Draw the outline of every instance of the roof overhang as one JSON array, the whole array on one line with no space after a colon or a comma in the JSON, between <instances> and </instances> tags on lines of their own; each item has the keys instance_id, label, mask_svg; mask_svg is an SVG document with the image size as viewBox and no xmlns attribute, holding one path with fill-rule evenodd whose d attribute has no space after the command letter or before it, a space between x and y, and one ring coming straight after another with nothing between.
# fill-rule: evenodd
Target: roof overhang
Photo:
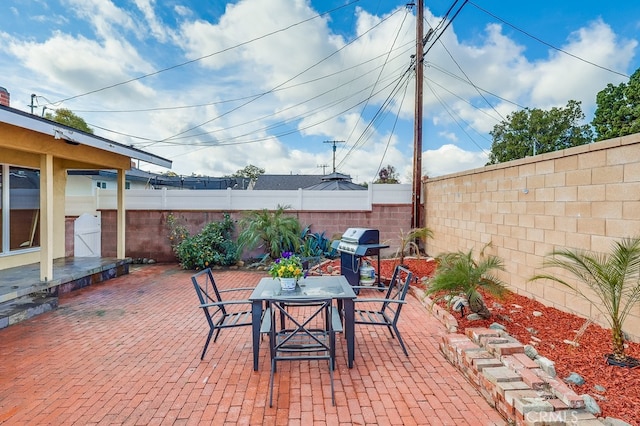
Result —
<instances>
[{"instance_id":1,"label":"roof overhang","mask_svg":"<svg viewBox=\"0 0 640 426\"><path fill-rule=\"evenodd\" d=\"M88 146L143 161L163 167L171 168L172 161L131 146L124 145L114 141L78 130L16 109L0 105L0 121L12 125L43 134L49 135L55 139L62 139L72 144L80 144Z\"/></svg>"}]
</instances>

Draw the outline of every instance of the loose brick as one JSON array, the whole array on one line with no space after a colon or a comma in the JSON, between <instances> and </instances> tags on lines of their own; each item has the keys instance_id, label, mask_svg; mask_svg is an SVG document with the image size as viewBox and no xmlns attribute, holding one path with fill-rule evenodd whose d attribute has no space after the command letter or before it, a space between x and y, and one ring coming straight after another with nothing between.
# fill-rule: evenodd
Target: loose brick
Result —
<instances>
[{"instance_id":1,"label":"loose brick","mask_svg":"<svg viewBox=\"0 0 640 426\"><path fill-rule=\"evenodd\" d=\"M538 392L530 389L525 389L523 390L515 390L505 391L504 398L504 403L507 408L508 419L515 419L515 399L519 397L538 397Z\"/></svg>"},{"instance_id":2,"label":"loose brick","mask_svg":"<svg viewBox=\"0 0 640 426\"><path fill-rule=\"evenodd\" d=\"M500 337L499 332L495 330L487 328L467 328L465 331L466 336L467 336L473 341L480 344L480 338L484 336Z\"/></svg>"},{"instance_id":3,"label":"loose brick","mask_svg":"<svg viewBox=\"0 0 640 426\"><path fill-rule=\"evenodd\" d=\"M473 364L473 360L478 359L489 359L494 357L487 351L482 349L481 349L477 351L471 351L465 352L463 361L464 365L471 367Z\"/></svg>"},{"instance_id":4,"label":"loose brick","mask_svg":"<svg viewBox=\"0 0 640 426\"><path fill-rule=\"evenodd\" d=\"M550 404L554 407L554 411L558 411L569 410L570 408L569 406L559 399L557 398L551 398L553 399L549 399Z\"/></svg>"},{"instance_id":5,"label":"loose brick","mask_svg":"<svg viewBox=\"0 0 640 426\"><path fill-rule=\"evenodd\" d=\"M566 419L567 416L563 413L549 412L539 412L529 411L524 416L524 426L565 426L569 424Z\"/></svg>"},{"instance_id":6,"label":"loose brick","mask_svg":"<svg viewBox=\"0 0 640 426\"><path fill-rule=\"evenodd\" d=\"M549 384L551 392L560 400L568 406L573 409L579 409L585 407L585 403L581 396L577 395L567 384L556 379L548 379L547 382Z\"/></svg>"},{"instance_id":7,"label":"loose brick","mask_svg":"<svg viewBox=\"0 0 640 426\"><path fill-rule=\"evenodd\" d=\"M498 359L494 358L477 358L472 361L473 368L479 372L483 371L486 368L500 367L504 365Z\"/></svg>"},{"instance_id":8,"label":"loose brick","mask_svg":"<svg viewBox=\"0 0 640 426\"><path fill-rule=\"evenodd\" d=\"M467 352L481 351L483 349L473 342L469 340L465 342L462 341L454 343L453 348L455 351L458 364L464 364L465 354Z\"/></svg>"},{"instance_id":9,"label":"loose brick","mask_svg":"<svg viewBox=\"0 0 640 426\"><path fill-rule=\"evenodd\" d=\"M521 376L515 372L506 367L502 366L503 367L492 367L483 369L482 373L491 383L506 382L514 382L521 381Z\"/></svg>"},{"instance_id":10,"label":"loose brick","mask_svg":"<svg viewBox=\"0 0 640 426\"><path fill-rule=\"evenodd\" d=\"M525 368L526 368L519 360L514 357L514 355L507 355L500 357L500 359L505 366L513 370L514 371L518 372Z\"/></svg>"},{"instance_id":11,"label":"loose brick","mask_svg":"<svg viewBox=\"0 0 640 426\"><path fill-rule=\"evenodd\" d=\"M500 357L507 355L518 353L524 353L524 345L518 342L508 342L504 343L490 342L487 345L487 350L495 355L495 356Z\"/></svg>"},{"instance_id":12,"label":"loose brick","mask_svg":"<svg viewBox=\"0 0 640 426\"><path fill-rule=\"evenodd\" d=\"M535 397L523 396L521 397L516 397L514 400L514 406L516 413L520 413L525 414L525 419L527 413L532 412L553 412L553 407L546 399L539 397Z\"/></svg>"},{"instance_id":13,"label":"loose brick","mask_svg":"<svg viewBox=\"0 0 640 426\"><path fill-rule=\"evenodd\" d=\"M455 343L462 342L467 342L471 341L470 338L464 335L460 334L446 334L442 336L442 340L445 344L449 346L453 346Z\"/></svg>"},{"instance_id":14,"label":"loose brick","mask_svg":"<svg viewBox=\"0 0 640 426\"><path fill-rule=\"evenodd\" d=\"M538 364L533 360L523 353L516 353L512 355L514 356L513 357L524 366L527 368L538 368Z\"/></svg>"},{"instance_id":15,"label":"loose brick","mask_svg":"<svg viewBox=\"0 0 640 426\"><path fill-rule=\"evenodd\" d=\"M481 336L479 339L479 344L483 347L488 348L488 345L492 345L509 343L511 341L507 338L498 336Z\"/></svg>"},{"instance_id":16,"label":"loose brick","mask_svg":"<svg viewBox=\"0 0 640 426\"><path fill-rule=\"evenodd\" d=\"M522 390L531 390L531 388L525 383L521 381L515 381L513 382L498 382L496 385L496 389L500 397L504 399L504 396L507 391Z\"/></svg>"},{"instance_id":17,"label":"loose brick","mask_svg":"<svg viewBox=\"0 0 640 426\"><path fill-rule=\"evenodd\" d=\"M570 411L570 420L575 424L579 424L580 426L587 425L585 426L592 425L602 425L602 423L591 413L584 409L574 410Z\"/></svg>"},{"instance_id":18,"label":"loose brick","mask_svg":"<svg viewBox=\"0 0 640 426\"><path fill-rule=\"evenodd\" d=\"M521 376L523 381L533 389L536 390L541 390L546 386L546 382L540 377L540 373L543 371L539 369L526 369L519 372Z\"/></svg>"}]
</instances>

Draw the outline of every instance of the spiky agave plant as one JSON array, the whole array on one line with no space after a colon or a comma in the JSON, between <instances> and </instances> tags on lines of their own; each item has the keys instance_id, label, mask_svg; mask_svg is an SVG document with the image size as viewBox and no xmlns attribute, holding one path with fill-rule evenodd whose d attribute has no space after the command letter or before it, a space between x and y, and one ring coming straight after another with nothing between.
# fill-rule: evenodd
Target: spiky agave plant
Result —
<instances>
[{"instance_id":1,"label":"spiky agave plant","mask_svg":"<svg viewBox=\"0 0 640 426\"><path fill-rule=\"evenodd\" d=\"M503 298L507 290L506 285L494 274L494 270L504 270L503 260L495 255L485 255L485 249L491 245L490 243L483 247L478 258L474 259L472 249L465 253L461 251L442 254L436 257L438 264L434 277L430 281L426 292L427 296L435 295L435 301L451 296L464 295L469 303L469 309L483 318L489 318L491 314L484 301L479 290L483 290L499 299Z\"/></svg>"},{"instance_id":2,"label":"spiky agave plant","mask_svg":"<svg viewBox=\"0 0 640 426\"><path fill-rule=\"evenodd\" d=\"M612 338L612 354L607 355L608 359L612 358L614 362L623 364L633 361L625 355L623 327L624 322L633 306L640 301L640 237L633 237L614 242L610 253L599 253L582 250L560 249L547 254L543 261L543 268L559 268L568 272L596 295L598 300L594 300L583 289L584 287L571 283L560 277L549 273L535 275L530 280L548 279L571 289L591 303L607 320L611 328Z\"/></svg>"}]
</instances>

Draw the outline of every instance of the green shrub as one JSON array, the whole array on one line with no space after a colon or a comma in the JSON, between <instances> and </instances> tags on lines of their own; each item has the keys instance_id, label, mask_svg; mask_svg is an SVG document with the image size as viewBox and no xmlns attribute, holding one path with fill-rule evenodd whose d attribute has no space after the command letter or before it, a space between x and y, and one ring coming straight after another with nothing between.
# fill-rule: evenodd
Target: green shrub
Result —
<instances>
[{"instance_id":1,"label":"green shrub","mask_svg":"<svg viewBox=\"0 0 640 426\"><path fill-rule=\"evenodd\" d=\"M218 222L211 222L205 226L201 232L193 236L183 233L177 232L173 239L178 239L178 236L183 237L181 241L173 247L182 268L198 270L217 265L222 266L227 266L235 264L238 260L236 243L231 239L234 229L234 225L229 214L225 213L222 221ZM180 229L180 225L176 225L173 229Z\"/></svg>"},{"instance_id":2,"label":"green shrub","mask_svg":"<svg viewBox=\"0 0 640 426\"><path fill-rule=\"evenodd\" d=\"M188 230L184 224L177 218L171 212L167 218L167 227L169 231L168 239L169 239L172 248L175 252L177 246L186 238L190 235Z\"/></svg>"}]
</instances>

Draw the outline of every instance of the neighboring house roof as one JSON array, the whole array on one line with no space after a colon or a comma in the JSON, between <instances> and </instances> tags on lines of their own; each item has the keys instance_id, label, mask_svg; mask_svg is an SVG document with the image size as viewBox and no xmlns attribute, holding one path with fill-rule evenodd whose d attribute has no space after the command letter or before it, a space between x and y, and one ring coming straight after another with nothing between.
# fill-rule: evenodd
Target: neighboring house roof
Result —
<instances>
[{"instance_id":1,"label":"neighboring house roof","mask_svg":"<svg viewBox=\"0 0 640 426\"><path fill-rule=\"evenodd\" d=\"M249 178L224 177L220 178L204 176L200 177L188 176L170 176L148 172L135 168L125 171L126 180L132 181L143 182L154 188L170 187L175 188L198 190L211 190L232 188L233 189L246 189L249 182ZM113 170L69 170L68 175L87 176L97 176L106 179L117 179L117 172Z\"/></svg>"},{"instance_id":2,"label":"neighboring house roof","mask_svg":"<svg viewBox=\"0 0 640 426\"><path fill-rule=\"evenodd\" d=\"M254 190L295 190L299 189L322 190L365 190L366 188L351 182L351 176L335 172L328 175L260 175L255 183Z\"/></svg>"},{"instance_id":3,"label":"neighboring house roof","mask_svg":"<svg viewBox=\"0 0 640 426\"><path fill-rule=\"evenodd\" d=\"M11 171L10 176L10 187L16 189L35 189L40 188L40 176L38 171L31 169L24 170L20 170L16 172Z\"/></svg>"},{"instance_id":4,"label":"neighboring house roof","mask_svg":"<svg viewBox=\"0 0 640 426\"><path fill-rule=\"evenodd\" d=\"M350 176L335 172L330 174L322 177L322 182L303 189L312 190L364 190L368 189L363 186L353 183Z\"/></svg>"},{"instance_id":5,"label":"neighboring house roof","mask_svg":"<svg viewBox=\"0 0 640 426\"><path fill-rule=\"evenodd\" d=\"M253 188L255 190L295 190L308 187L322 182L323 175L270 175L262 174L257 179Z\"/></svg>"},{"instance_id":6,"label":"neighboring house roof","mask_svg":"<svg viewBox=\"0 0 640 426\"><path fill-rule=\"evenodd\" d=\"M0 121L15 126L43 134L51 135L55 139L61 139L71 144L80 144L89 146L128 157L164 167L171 168L172 162L169 160L131 146L128 146L105 138L81 131L71 127L10 107L0 105Z\"/></svg>"}]
</instances>

